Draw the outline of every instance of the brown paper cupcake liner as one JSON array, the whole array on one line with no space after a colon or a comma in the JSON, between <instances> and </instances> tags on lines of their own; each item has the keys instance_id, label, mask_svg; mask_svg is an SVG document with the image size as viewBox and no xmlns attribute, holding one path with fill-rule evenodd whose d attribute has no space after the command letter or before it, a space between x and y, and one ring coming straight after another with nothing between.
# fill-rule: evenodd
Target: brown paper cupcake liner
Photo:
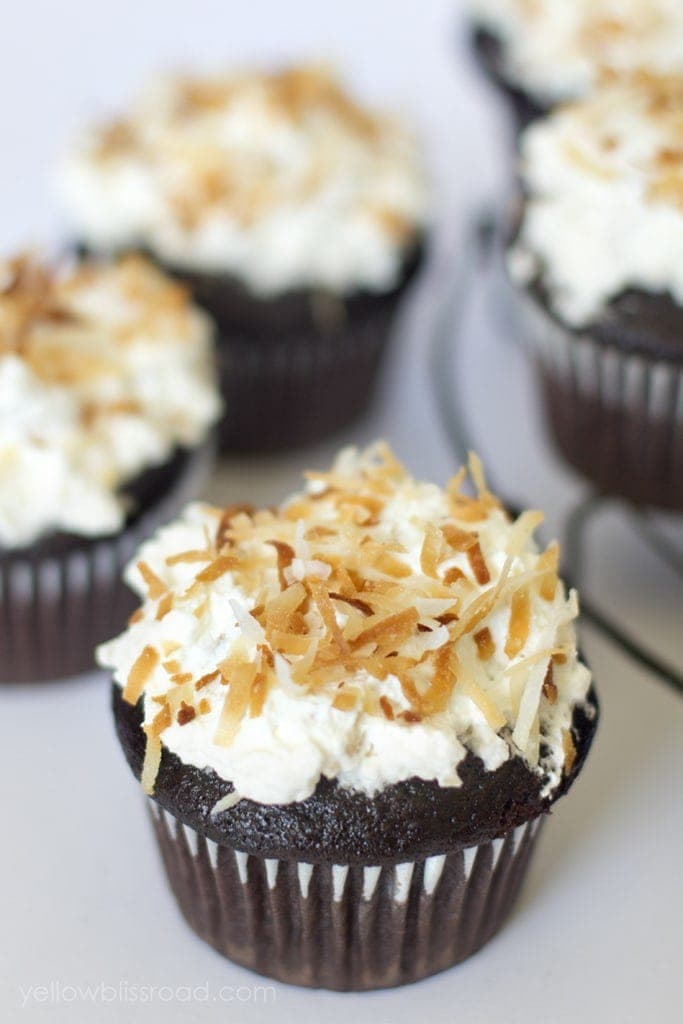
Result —
<instances>
[{"instance_id":1,"label":"brown paper cupcake liner","mask_svg":"<svg viewBox=\"0 0 683 1024\"><path fill-rule=\"evenodd\" d=\"M184 917L199 936L232 961L266 976L292 984L341 990L366 990L407 984L453 966L481 948L502 926L519 892L543 818L538 817L497 839L459 851L401 864L363 865L316 864L264 858L216 843L181 822L151 799L150 813L168 878Z\"/></svg>"},{"instance_id":2,"label":"brown paper cupcake liner","mask_svg":"<svg viewBox=\"0 0 683 1024\"><path fill-rule=\"evenodd\" d=\"M604 343L585 332L578 334L562 327L536 300L520 292L516 304L523 336L538 365L545 412L556 447L565 459L603 492L641 504L672 510L683 510L683 349L680 363L626 350Z\"/></svg>"},{"instance_id":3,"label":"brown paper cupcake liner","mask_svg":"<svg viewBox=\"0 0 683 1024\"><path fill-rule=\"evenodd\" d=\"M97 644L118 633L138 602L122 579L123 570L144 540L158 527L172 518L197 492L206 478L213 459L213 443L206 443L187 458L173 485L124 531L112 537L66 544L44 554L38 549L0 555L0 683L36 682L72 676L94 669L94 649Z\"/></svg>"},{"instance_id":4,"label":"brown paper cupcake liner","mask_svg":"<svg viewBox=\"0 0 683 1024\"><path fill-rule=\"evenodd\" d=\"M380 367L389 343L396 311L394 304L379 303L377 309L362 316L352 316L346 323L329 334L309 332L286 334L274 338L266 344L245 335L223 333L219 340L218 352L220 383L227 413L220 429L220 446L226 452L277 451L316 442L339 431L362 415L371 402L376 387Z\"/></svg>"}]
</instances>

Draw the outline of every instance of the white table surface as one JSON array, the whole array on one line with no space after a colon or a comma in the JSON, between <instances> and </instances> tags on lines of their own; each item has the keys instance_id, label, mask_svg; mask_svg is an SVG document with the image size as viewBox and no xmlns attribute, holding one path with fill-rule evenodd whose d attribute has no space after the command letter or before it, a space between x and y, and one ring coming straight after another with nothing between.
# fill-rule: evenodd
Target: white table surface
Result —
<instances>
[{"instance_id":1,"label":"white table surface","mask_svg":"<svg viewBox=\"0 0 683 1024\"><path fill-rule=\"evenodd\" d=\"M114 737L104 676L0 691L0 879L0 1021L104 1022L272 1022L390 1024L419 1020L476 1024L632 1024L681 1020L680 956L683 744L683 700L629 662L587 626L581 637L597 679L604 711L598 739L582 776L545 831L525 891L507 927L481 953L449 973L405 989L367 995L340 995L272 985L224 960L187 930L168 892L139 794ZM217 0L97 3L29 1L3 12L0 106L4 139L0 164L0 244L3 249L59 237L59 218L48 188L48 169L61 143L82 117L125 98L149 64L234 61L321 52L347 65L362 87L377 98L399 97L420 119L434 164L444 221L455 223L506 174L500 116L456 43L455 4L440 0L348 0L343 4L254 0L245 5ZM458 371L479 445L507 491L547 510L552 531L582 488L556 463L543 438L524 355L510 342L489 282L480 278L468 298ZM681 582L649 552L623 512L606 508L588 532L587 590L679 668L683 659ZM383 434L414 471L441 482L456 467L437 421L424 358L440 289L433 274L407 312L376 408L344 438L357 444ZM291 489L303 465L325 465L337 441L300 455L225 464L210 487L213 499L272 501ZM680 523L668 524L681 540Z\"/></svg>"}]
</instances>

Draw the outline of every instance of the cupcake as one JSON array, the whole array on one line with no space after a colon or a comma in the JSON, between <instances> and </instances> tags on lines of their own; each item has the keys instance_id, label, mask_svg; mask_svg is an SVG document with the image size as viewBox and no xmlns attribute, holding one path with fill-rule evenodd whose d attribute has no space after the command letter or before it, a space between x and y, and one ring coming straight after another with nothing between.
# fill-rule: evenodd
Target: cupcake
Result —
<instances>
[{"instance_id":1,"label":"cupcake","mask_svg":"<svg viewBox=\"0 0 683 1024\"><path fill-rule=\"evenodd\" d=\"M683 5L677 0L467 0L473 25L473 44L479 59L489 76L510 101L521 128L560 102L585 96L594 88L606 68L625 74L643 69L663 73L683 73Z\"/></svg>"},{"instance_id":2,"label":"cupcake","mask_svg":"<svg viewBox=\"0 0 683 1024\"><path fill-rule=\"evenodd\" d=\"M130 766L143 785L170 886L191 928L228 958L265 975L301 985L350 991L406 984L449 967L478 950L502 925L518 893L544 818L579 773L596 728L597 706L589 672L578 658L573 624L578 601L557 578L558 547L540 552L530 537L543 516L529 511L513 521L486 488L479 462L471 460L478 496L463 494L464 470L445 489L413 480L384 445L360 453L346 449L327 473L309 473L306 488L272 511L237 505L224 509L195 504L143 546L126 573L142 604L125 633L98 649L99 663L114 672L113 707L118 735Z\"/></svg>"},{"instance_id":3,"label":"cupcake","mask_svg":"<svg viewBox=\"0 0 683 1024\"><path fill-rule=\"evenodd\" d=\"M187 284L218 324L221 383L229 415L221 427L221 447L233 451L279 450L314 441L343 428L368 406L399 303L421 260L426 220L426 184L416 142L399 123L364 110L323 69L303 67L278 72L207 78L171 77L148 88L127 117L86 133L64 164L61 182L78 239L87 250L105 254L138 247Z\"/></svg>"},{"instance_id":4,"label":"cupcake","mask_svg":"<svg viewBox=\"0 0 683 1024\"><path fill-rule=\"evenodd\" d=\"M190 304L183 289L137 256L106 265L87 263L75 268L53 268L28 255L0 263L0 682L32 681L72 675L94 667L93 646L122 627L134 603L121 580L121 571L145 536L181 509L194 492L211 452L210 429L221 409L212 366L211 328L205 315Z\"/></svg>"},{"instance_id":5,"label":"cupcake","mask_svg":"<svg viewBox=\"0 0 683 1024\"><path fill-rule=\"evenodd\" d=\"M683 77L637 74L607 82L589 98L562 109L528 129L522 138L522 181L526 195L519 232L507 260L516 289L522 329L538 364L546 413L561 454L602 492L664 509L683 510L683 103Z\"/></svg>"}]
</instances>

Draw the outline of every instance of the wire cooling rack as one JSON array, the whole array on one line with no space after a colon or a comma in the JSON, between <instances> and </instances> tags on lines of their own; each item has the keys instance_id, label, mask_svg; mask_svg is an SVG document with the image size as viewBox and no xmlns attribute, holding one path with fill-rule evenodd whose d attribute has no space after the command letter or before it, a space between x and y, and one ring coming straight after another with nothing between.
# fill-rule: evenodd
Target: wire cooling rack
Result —
<instances>
[{"instance_id":1,"label":"wire cooling rack","mask_svg":"<svg viewBox=\"0 0 683 1024\"><path fill-rule=\"evenodd\" d=\"M488 273L500 252L500 219L494 211L484 211L473 219L463 241L461 236L456 257L445 261L440 292L444 297L436 313L429 351L429 375L439 421L457 464L465 464L469 450L482 451L469 419L460 383L468 376L458 370L467 358L468 335L464 328L468 308L478 287L491 289L490 300L495 303L493 275ZM683 695L683 673L665 658L655 654L635 631L625 627L592 597L584 576L589 528L605 510L615 505L630 522L651 553L683 582L683 548L667 534L654 512L636 507L586 487L565 511L560 536L563 558L562 573L567 585L580 589L582 619L601 632L620 652L649 674ZM486 458L487 470L494 491L513 514L526 507L537 507L532 494L507 494L497 483L491 468L496 461ZM683 605L679 619L683 625Z\"/></svg>"}]
</instances>

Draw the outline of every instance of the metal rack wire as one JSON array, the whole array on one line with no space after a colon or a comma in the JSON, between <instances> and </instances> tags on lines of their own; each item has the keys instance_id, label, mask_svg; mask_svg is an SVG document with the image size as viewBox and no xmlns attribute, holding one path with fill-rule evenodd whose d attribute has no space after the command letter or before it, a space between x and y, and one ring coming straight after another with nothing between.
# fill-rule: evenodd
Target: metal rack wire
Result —
<instances>
[{"instance_id":1,"label":"metal rack wire","mask_svg":"<svg viewBox=\"0 0 683 1024\"><path fill-rule=\"evenodd\" d=\"M485 211L474 219L466 234L465 243L459 242L458 253L466 253L466 263L446 260L441 292L445 296L436 316L429 351L429 375L439 421L457 464L465 464L469 450L481 451L473 436L458 391L459 375L456 371L456 361L466 343L463 334L464 314L476 283L493 259L498 243L498 218L495 212ZM598 513L616 499L589 489L567 513L562 539L563 562L562 573L567 584L581 589L582 619L600 631L622 654L678 693L683 695L683 673L651 652L640 639L624 628L593 601L586 589L583 570L587 529ZM632 520L639 535L653 554L683 581L683 553L658 527L651 512L621 503ZM524 496L505 495L496 484L489 467L488 473L493 488L513 515L535 503Z\"/></svg>"}]
</instances>

